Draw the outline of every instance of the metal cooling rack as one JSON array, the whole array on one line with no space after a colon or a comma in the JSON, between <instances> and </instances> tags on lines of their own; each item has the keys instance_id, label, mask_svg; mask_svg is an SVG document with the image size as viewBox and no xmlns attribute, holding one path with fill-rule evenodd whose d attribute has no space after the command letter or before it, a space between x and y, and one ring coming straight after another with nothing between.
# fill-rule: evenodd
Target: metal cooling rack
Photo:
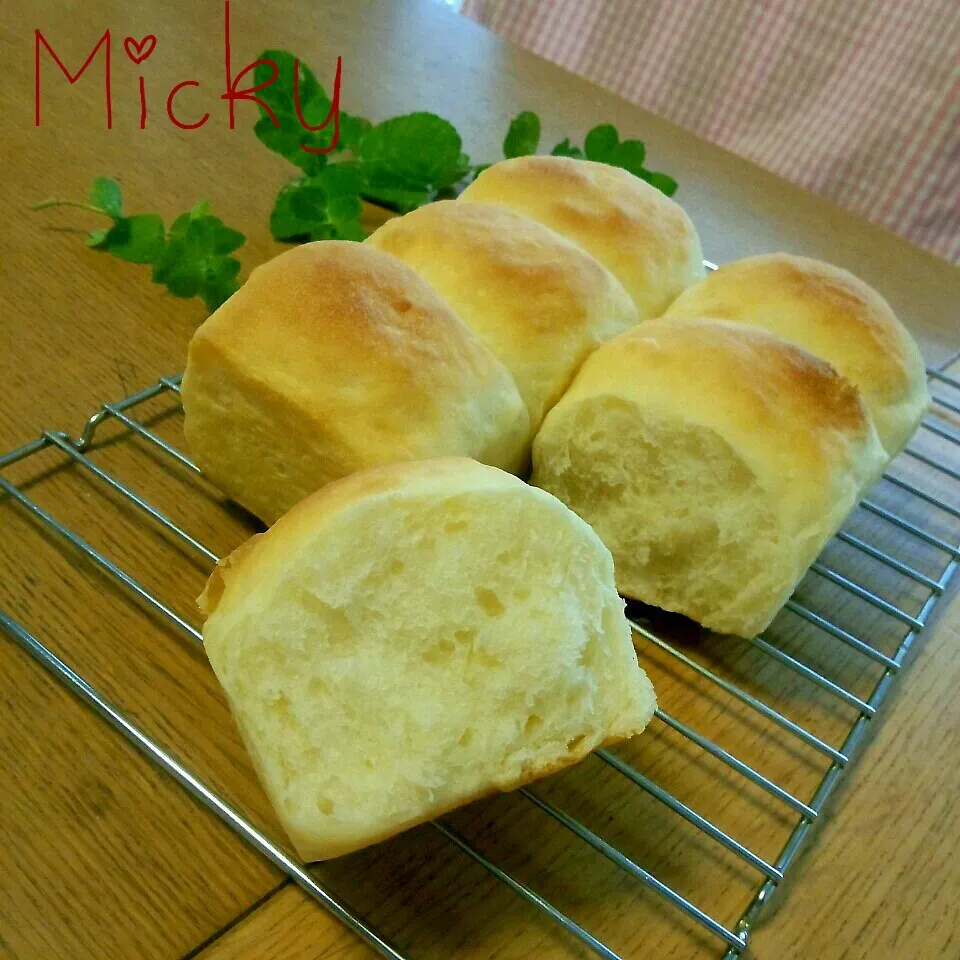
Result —
<instances>
[{"instance_id":1,"label":"metal cooling rack","mask_svg":"<svg viewBox=\"0 0 960 960\"><path fill-rule=\"evenodd\" d=\"M898 624L905 633L891 656L794 597L786 606L810 632L821 633L883 671L866 700L760 636L750 642L763 654L854 709L856 717L838 748L684 652L681 648L634 620L633 627L654 647L825 758L829 764L812 795L803 799L660 707L655 720L760 789L797 818L786 842L773 863L763 858L612 751L598 750L599 758L743 862L759 876L752 900L734 925L726 925L529 787L517 792L641 884L648 887L715 937L726 959L737 958L746 947L751 928L797 858L824 807L854 756L911 648L960 561L960 496L952 503L890 472L884 477L927 511L939 511L957 523L957 538L949 541L904 515L916 517L913 509L894 513L868 497L858 507L895 529L904 542L920 542L941 557L937 575L931 576L868 540L841 530L836 539L924 589L926 598L916 616L821 561L810 570ZM102 423L112 421L191 472L201 473L191 460L134 416L138 407L159 396L179 395L180 377L163 377L154 385L115 403L106 403L87 422L80 438L46 430L38 439L0 457L0 490L43 526L73 546L142 603L199 644L202 634L169 606L1 474L4 469L53 448L212 564L218 560L215 554L136 492L88 458ZM407 960L408 956L389 943L224 797L218 795L25 628L0 609L0 624L13 640L220 819L384 957ZM940 370L928 370L935 393L942 390L921 429L937 442L936 456L910 447L902 455L937 473L937 487L960 481L960 432L956 419L960 406L941 395L944 388L960 399L960 382ZM431 824L445 839L602 958L623 960L617 953L520 880L488 858L443 820Z\"/></svg>"}]
</instances>

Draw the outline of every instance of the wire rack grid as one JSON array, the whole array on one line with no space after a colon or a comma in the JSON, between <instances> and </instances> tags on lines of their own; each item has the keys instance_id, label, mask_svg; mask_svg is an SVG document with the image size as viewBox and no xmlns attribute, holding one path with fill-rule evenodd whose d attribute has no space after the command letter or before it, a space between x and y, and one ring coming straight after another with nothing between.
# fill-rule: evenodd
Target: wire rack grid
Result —
<instances>
[{"instance_id":1,"label":"wire rack grid","mask_svg":"<svg viewBox=\"0 0 960 960\"><path fill-rule=\"evenodd\" d=\"M914 613L820 558L810 572L896 626L903 633L894 649L886 653L796 595L786 606L807 633L814 632L880 672L868 695L863 695L762 636L749 641L755 651L852 710L854 719L834 743L727 677L649 624L641 610L630 621L649 647L746 710L821 757L826 765L814 790L805 798L663 707L658 708L654 721L679 736L701 758L711 758L789 814L793 824L777 857L765 857L611 749L596 751L602 762L746 866L756 877L754 891L737 922L723 922L607 840L538 790L523 787L518 794L634 880L655 893L709 934L725 959L739 957L760 914L782 884L859 747L917 637L960 563L960 499L933 493L890 470L883 479L922 508L958 525L953 538L916 520L916 511L893 512L869 496L857 509L894 531L905 544L917 542L941 560L924 571L886 548L844 529L835 540L922 592ZM101 426L108 420L188 472L201 474L189 458L137 416L137 409L159 397L178 397L180 377L163 377L152 386L114 403L105 403L88 421L78 439L54 430L0 457L0 490L45 529L71 545L140 603L198 644L203 642L200 631L137 579L38 503L26 490L3 475L4 470L53 448L72 468L84 471L212 566L219 557L123 481L91 460ZM215 791L9 614L0 609L0 627L31 656L249 844L384 957L404 960L408 957L223 796ZM623 957L544 896L471 843L445 818L430 824L443 838L598 956L613 960ZM960 405L934 391L935 405L920 432L937 444L933 451L908 447L901 456L932 471L938 489L960 481ZM941 370L928 370L932 385L960 398L960 382Z\"/></svg>"}]
</instances>

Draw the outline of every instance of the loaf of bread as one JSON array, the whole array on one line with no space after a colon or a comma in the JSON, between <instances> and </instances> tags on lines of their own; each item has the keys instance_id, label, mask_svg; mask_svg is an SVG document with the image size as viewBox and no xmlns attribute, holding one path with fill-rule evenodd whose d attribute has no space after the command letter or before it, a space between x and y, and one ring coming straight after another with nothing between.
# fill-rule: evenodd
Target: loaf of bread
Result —
<instances>
[{"instance_id":1,"label":"loaf of bread","mask_svg":"<svg viewBox=\"0 0 960 960\"><path fill-rule=\"evenodd\" d=\"M585 362L567 393L547 416L534 444L532 482L557 496L591 524L614 555L618 589L623 595L686 615L715 630L748 637L764 630L887 458L858 390L826 363L761 328L708 319L689 318L646 322L600 347Z\"/></svg>"},{"instance_id":2,"label":"loaf of bread","mask_svg":"<svg viewBox=\"0 0 960 960\"><path fill-rule=\"evenodd\" d=\"M331 481L370 466L450 455L468 456L507 470L519 470L529 459L530 419L511 374L426 283L403 263L369 245L324 240L294 248L255 269L245 284L200 327L191 341L182 386L185 441L199 466L222 490L269 524L304 497Z\"/></svg>"},{"instance_id":3,"label":"loaf of bread","mask_svg":"<svg viewBox=\"0 0 960 960\"><path fill-rule=\"evenodd\" d=\"M525 156L492 165L461 193L460 202L497 204L533 218L572 241L596 258L618 279L633 299L641 321L659 316L687 286L705 276L700 241L691 220L678 204L630 172L601 163L554 156Z\"/></svg>"},{"instance_id":4,"label":"loaf of bread","mask_svg":"<svg viewBox=\"0 0 960 960\"><path fill-rule=\"evenodd\" d=\"M612 557L593 531L559 501L509 475L467 459L449 458L368 470L327 486L219 563L198 602L207 618L202 632L206 650L270 800L298 852L306 860L332 858L371 844L486 794L511 789L577 761L597 747L641 732L656 706L652 686L638 665L621 601L614 586Z\"/></svg>"},{"instance_id":5,"label":"loaf of bread","mask_svg":"<svg viewBox=\"0 0 960 960\"><path fill-rule=\"evenodd\" d=\"M825 360L858 388L875 423L879 437L891 459L898 454L915 431L930 402L923 359L915 342L879 293L847 271L819 261L780 253L752 257L724 265L704 280L684 291L665 313L667 318L709 316L764 328Z\"/></svg>"},{"instance_id":6,"label":"loaf of bread","mask_svg":"<svg viewBox=\"0 0 960 960\"><path fill-rule=\"evenodd\" d=\"M626 291L607 269L579 247L533 219L490 204L445 201L432 203L381 226L366 242L401 259L436 290L513 375L530 416L532 432L538 429L546 412L559 399L586 356L601 343L639 322L637 311Z\"/></svg>"}]
</instances>

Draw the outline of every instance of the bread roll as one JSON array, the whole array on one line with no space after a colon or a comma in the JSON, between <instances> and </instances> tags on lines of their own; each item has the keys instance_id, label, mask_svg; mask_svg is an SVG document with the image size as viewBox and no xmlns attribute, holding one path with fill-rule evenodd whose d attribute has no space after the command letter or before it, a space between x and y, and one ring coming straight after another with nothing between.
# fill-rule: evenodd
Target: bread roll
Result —
<instances>
[{"instance_id":1,"label":"bread roll","mask_svg":"<svg viewBox=\"0 0 960 960\"><path fill-rule=\"evenodd\" d=\"M535 220L492 205L444 201L430 204L381 226L366 242L403 260L434 288L512 373L531 417L531 430L536 432L546 411L558 400L587 355L601 343L638 322L637 310L621 284L592 256Z\"/></svg>"},{"instance_id":2,"label":"bread roll","mask_svg":"<svg viewBox=\"0 0 960 960\"><path fill-rule=\"evenodd\" d=\"M533 482L557 496L593 526L613 554L620 593L686 616L716 630L748 637L764 630L886 458L858 391L823 361L761 329L724 322L692 319L648 321L605 344L586 360L569 391L547 416L533 446Z\"/></svg>"},{"instance_id":3,"label":"bread roll","mask_svg":"<svg viewBox=\"0 0 960 960\"><path fill-rule=\"evenodd\" d=\"M218 565L198 603L206 614L203 642L267 792L298 853L306 860L331 858L364 847L483 795L511 789L575 762L602 744L641 732L655 708L654 691L637 661L614 581L611 555L588 526L554 498L498 470L462 458L389 466L353 475L304 500L265 534L255 537Z\"/></svg>"},{"instance_id":4,"label":"bread roll","mask_svg":"<svg viewBox=\"0 0 960 960\"><path fill-rule=\"evenodd\" d=\"M187 445L202 470L229 495L269 524L305 496L335 479L376 464L462 454L511 471L523 467L529 458L529 419L511 375L439 297L406 265L369 245L324 240L294 248L255 269L246 283L199 328L190 344L182 391Z\"/></svg>"},{"instance_id":5,"label":"bread roll","mask_svg":"<svg viewBox=\"0 0 960 960\"><path fill-rule=\"evenodd\" d=\"M845 270L812 259L779 253L752 257L724 265L700 283L686 290L666 313L667 318L709 316L762 327L802 347L831 364L860 390L889 458L898 454L916 429L930 402L923 359L919 349L886 302L875 290Z\"/></svg>"},{"instance_id":6,"label":"bread roll","mask_svg":"<svg viewBox=\"0 0 960 960\"><path fill-rule=\"evenodd\" d=\"M601 262L620 281L634 301L641 321L659 316L685 287L705 276L700 242L693 224L680 206L655 188L624 170L600 163L554 156L526 156L497 163L485 170L459 197L464 202L499 204L536 219L577 244Z\"/></svg>"}]
</instances>

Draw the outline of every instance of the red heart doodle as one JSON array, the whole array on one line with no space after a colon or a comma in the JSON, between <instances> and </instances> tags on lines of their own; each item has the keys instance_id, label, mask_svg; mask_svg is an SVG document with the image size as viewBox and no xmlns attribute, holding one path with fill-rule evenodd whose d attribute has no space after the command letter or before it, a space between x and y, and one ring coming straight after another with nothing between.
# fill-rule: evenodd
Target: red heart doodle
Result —
<instances>
[{"instance_id":1,"label":"red heart doodle","mask_svg":"<svg viewBox=\"0 0 960 960\"><path fill-rule=\"evenodd\" d=\"M127 55L132 62L136 64L140 64L151 55L155 48L157 40L155 35L148 35L138 42L129 36L124 39L124 48Z\"/></svg>"}]
</instances>

